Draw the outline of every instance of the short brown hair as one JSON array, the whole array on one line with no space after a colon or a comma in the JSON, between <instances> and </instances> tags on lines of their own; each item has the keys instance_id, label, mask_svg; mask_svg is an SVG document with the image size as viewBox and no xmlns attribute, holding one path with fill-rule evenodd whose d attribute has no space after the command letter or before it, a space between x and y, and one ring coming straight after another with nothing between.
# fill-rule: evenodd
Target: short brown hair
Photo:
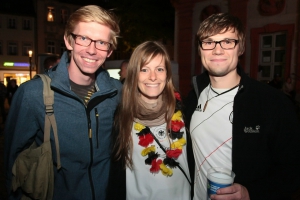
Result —
<instances>
[{"instance_id":1,"label":"short brown hair","mask_svg":"<svg viewBox=\"0 0 300 200\"><path fill-rule=\"evenodd\" d=\"M112 44L111 49L111 50L115 50L117 46L117 38L119 35L120 30L119 27L118 22L114 14L98 6L94 5L87 5L89 6L84 6L80 8L70 15L65 28L65 32L64 35L67 39L70 44L72 44L73 40L73 36L72 38L71 34L74 30L76 25L80 22L96 22L103 25L108 26L111 30L111 34L110 41L108 41Z\"/></svg>"},{"instance_id":2,"label":"short brown hair","mask_svg":"<svg viewBox=\"0 0 300 200\"><path fill-rule=\"evenodd\" d=\"M244 51L245 47L245 32L244 27L240 19L227 13L217 13L219 14L214 14L210 16L201 23L197 33L197 39L201 41L211 36L222 33L229 31L227 30L232 30L233 32L237 32L237 34L239 42L240 53L241 55Z\"/></svg>"}]
</instances>

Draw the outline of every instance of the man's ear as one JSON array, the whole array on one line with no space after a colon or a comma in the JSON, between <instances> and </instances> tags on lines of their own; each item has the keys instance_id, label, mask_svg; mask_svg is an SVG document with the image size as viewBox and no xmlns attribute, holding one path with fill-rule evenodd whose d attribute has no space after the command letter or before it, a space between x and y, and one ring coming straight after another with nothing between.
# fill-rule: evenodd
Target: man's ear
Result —
<instances>
[{"instance_id":1,"label":"man's ear","mask_svg":"<svg viewBox=\"0 0 300 200\"><path fill-rule=\"evenodd\" d=\"M241 51L240 49L238 56L241 56L244 52L245 51Z\"/></svg>"},{"instance_id":2,"label":"man's ear","mask_svg":"<svg viewBox=\"0 0 300 200\"><path fill-rule=\"evenodd\" d=\"M245 48L244 47L242 48L239 44L238 47L239 48L238 51L238 56L241 56L244 52Z\"/></svg>"},{"instance_id":3,"label":"man's ear","mask_svg":"<svg viewBox=\"0 0 300 200\"><path fill-rule=\"evenodd\" d=\"M108 53L107 57L110 57L111 53L112 55L113 50L110 50Z\"/></svg>"},{"instance_id":4,"label":"man's ear","mask_svg":"<svg viewBox=\"0 0 300 200\"><path fill-rule=\"evenodd\" d=\"M73 49L72 45L71 45L65 35L64 37L64 41L67 49L71 51L72 49L73 51Z\"/></svg>"}]
</instances>

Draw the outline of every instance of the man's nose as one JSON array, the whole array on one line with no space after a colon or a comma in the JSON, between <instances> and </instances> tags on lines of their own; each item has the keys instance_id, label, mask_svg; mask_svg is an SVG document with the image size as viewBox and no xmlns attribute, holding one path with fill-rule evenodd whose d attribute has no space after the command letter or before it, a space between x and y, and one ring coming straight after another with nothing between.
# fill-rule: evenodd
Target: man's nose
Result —
<instances>
[{"instance_id":1,"label":"man's nose","mask_svg":"<svg viewBox=\"0 0 300 200\"><path fill-rule=\"evenodd\" d=\"M88 46L86 50L87 50L88 53L92 54L96 54L97 49L96 49L95 45L95 41L92 41L90 45Z\"/></svg>"}]
</instances>

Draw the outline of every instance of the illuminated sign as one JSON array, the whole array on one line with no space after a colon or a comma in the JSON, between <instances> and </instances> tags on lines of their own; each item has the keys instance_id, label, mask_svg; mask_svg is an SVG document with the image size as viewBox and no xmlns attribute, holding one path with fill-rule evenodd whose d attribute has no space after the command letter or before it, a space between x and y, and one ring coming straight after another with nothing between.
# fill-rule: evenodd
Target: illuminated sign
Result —
<instances>
[{"instance_id":1,"label":"illuminated sign","mask_svg":"<svg viewBox=\"0 0 300 200\"><path fill-rule=\"evenodd\" d=\"M3 66L6 67L29 67L30 66L29 63L15 62L4 62Z\"/></svg>"}]
</instances>

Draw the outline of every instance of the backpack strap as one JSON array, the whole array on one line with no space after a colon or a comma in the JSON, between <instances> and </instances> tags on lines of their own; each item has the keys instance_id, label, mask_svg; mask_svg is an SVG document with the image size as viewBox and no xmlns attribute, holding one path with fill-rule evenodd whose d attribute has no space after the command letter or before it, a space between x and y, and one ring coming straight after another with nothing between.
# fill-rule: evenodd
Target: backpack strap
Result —
<instances>
[{"instance_id":1,"label":"backpack strap","mask_svg":"<svg viewBox=\"0 0 300 200\"><path fill-rule=\"evenodd\" d=\"M42 79L43 83L43 95L45 107L45 116L44 135L44 142L49 141L50 141L50 135L51 125L53 130L54 136L56 149L57 159L57 169L61 169L60 154L59 147L59 143L57 131L57 127L54 112L53 106L54 102L54 93L52 89L51 91L50 84L51 80L48 75L42 74L36 74L36 76L38 76Z\"/></svg>"}]
</instances>

